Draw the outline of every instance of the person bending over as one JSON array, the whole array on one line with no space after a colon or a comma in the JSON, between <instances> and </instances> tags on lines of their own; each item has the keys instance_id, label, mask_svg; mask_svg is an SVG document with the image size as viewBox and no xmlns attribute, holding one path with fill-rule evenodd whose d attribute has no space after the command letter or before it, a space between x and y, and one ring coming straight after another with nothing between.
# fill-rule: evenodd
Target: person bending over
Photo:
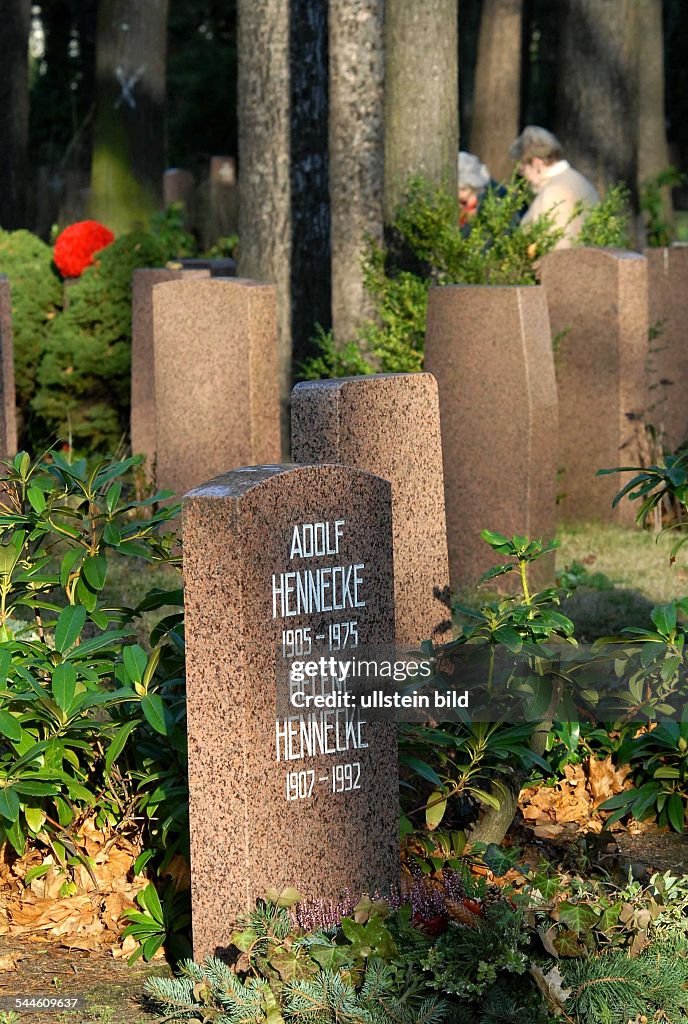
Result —
<instances>
[{"instance_id":1,"label":"person bending over","mask_svg":"<svg viewBox=\"0 0 688 1024\"><path fill-rule=\"evenodd\" d=\"M561 143L553 134L541 127L529 125L525 127L510 148L510 155L517 161L519 173L528 181L537 195L521 220L522 225L534 222L546 213L551 213L553 225L563 230L564 234L554 248L559 249L569 248L582 229L588 209L599 202L599 196L593 185L564 159ZM574 214L579 203L584 207L581 212Z\"/></svg>"}]
</instances>

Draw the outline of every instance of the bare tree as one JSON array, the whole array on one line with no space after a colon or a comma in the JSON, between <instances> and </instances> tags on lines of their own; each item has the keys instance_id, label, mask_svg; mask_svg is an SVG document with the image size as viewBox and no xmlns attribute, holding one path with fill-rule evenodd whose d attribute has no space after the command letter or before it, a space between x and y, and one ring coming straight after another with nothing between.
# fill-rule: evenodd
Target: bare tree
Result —
<instances>
[{"instance_id":1,"label":"bare tree","mask_svg":"<svg viewBox=\"0 0 688 1024\"><path fill-rule=\"evenodd\" d=\"M387 0L385 12L385 217L390 220L411 175L420 174L437 184L445 185L452 191L456 191L458 135L458 33L456 0L424 0L418 3L407 0Z\"/></svg>"},{"instance_id":2,"label":"bare tree","mask_svg":"<svg viewBox=\"0 0 688 1024\"><path fill-rule=\"evenodd\" d=\"M288 452L288 410L293 361L304 354L307 341L317 322L328 328L330 319L330 269L327 157L327 0L238 0L238 40L240 240L239 265L240 275L277 284L279 351L282 405L283 449Z\"/></svg>"},{"instance_id":3,"label":"bare tree","mask_svg":"<svg viewBox=\"0 0 688 1024\"><path fill-rule=\"evenodd\" d=\"M572 163L603 192L622 179L635 191L637 176L636 119L637 113L636 0L559 0L562 19L558 107L559 117L558 134Z\"/></svg>"},{"instance_id":4,"label":"bare tree","mask_svg":"<svg viewBox=\"0 0 688 1024\"><path fill-rule=\"evenodd\" d=\"M331 215L332 281L332 320L336 338L346 341L355 336L356 328L371 313L363 282L362 262L368 237L382 238L382 210L384 167L384 37L384 0L332 0L329 30L330 72L329 143L329 172Z\"/></svg>"},{"instance_id":5,"label":"bare tree","mask_svg":"<svg viewBox=\"0 0 688 1024\"><path fill-rule=\"evenodd\" d=\"M91 182L91 213L117 233L146 225L151 213L162 206L162 175L164 168L164 128L166 41L168 0L100 0L96 46L96 116L94 125Z\"/></svg>"},{"instance_id":6,"label":"bare tree","mask_svg":"<svg viewBox=\"0 0 688 1024\"><path fill-rule=\"evenodd\" d=\"M521 83L521 47L523 0L484 0L481 17L475 77L470 148L488 167L493 177L501 180L511 176L513 164L508 151L519 130Z\"/></svg>"},{"instance_id":7,"label":"bare tree","mask_svg":"<svg viewBox=\"0 0 688 1024\"><path fill-rule=\"evenodd\" d=\"M10 230L25 227L26 206L27 152L29 105L28 82L28 47L31 7L30 0L5 0L0 19L0 134L2 141L0 147L0 227Z\"/></svg>"},{"instance_id":8,"label":"bare tree","mask_svg":"<svg viewBox=\"0 0 688 1024\"><path fill-rule=\"evenodd\" d=\"M654 178L670 164L666 130L664 76L664 48L662 22L662 0L637 0L637 59L638 89L637 124L638 166L637 170L639 186L649 179ZM670 190L666 187L663 191L663 215L666 222L671 223L673 216Z\"/></svg>"}]
</instances>

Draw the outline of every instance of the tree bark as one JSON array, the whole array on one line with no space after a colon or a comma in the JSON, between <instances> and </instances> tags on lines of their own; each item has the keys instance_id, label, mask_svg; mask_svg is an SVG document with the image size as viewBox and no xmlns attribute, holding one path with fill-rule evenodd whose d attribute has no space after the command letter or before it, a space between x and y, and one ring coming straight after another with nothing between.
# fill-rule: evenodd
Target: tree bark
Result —
<instances>
[{"instance_id":1,"label":"tree bark","mask_svg":"<svg viewBox=\"0 0 688 1024\"><path fill-rule=\"evenodd\" d=\"M386 222L391 221L396 207L402 198L410 175L421 175L455 194L457 183L458 122L458 36L456 0L425 0L421 3L408 0L387 0L385 14L385 181L384 204Z\"/></svg>"},{"instance_id":2,"label":"tree bark","mask_svg":"<svg viewBox=\"0 0 688 1024\"><path fill-rule=\"evenodd\" d=\"M368 237L382 240L384 164L384 0L332 0L329 31L330 73L329 173L331 216L332 283L332 318L335 337L344 342L353 338L362 322L371 315L372 309L364 288L362 262Z\"/></svg>"},{"instance_id":3,"label":"tree bark","mask_svg":"<svg viewBox=\"0 0 688 1024\"><path fill-rule=\"evenodd\" d=\"M494 178L502 180L509 178L513 170L513 161L509 155L509 148L518 134L520 109L523 0L484 0L480 28L475 78L470 149L486 164Z\"/></svg>"},{"instance_id":4,"label":"tree bark","mask_svg":"<svg viewBox=\"0 0 688 1024\"><path fill-rule=\"evenodd\" d=\"M637 0L638 36L637 60L638 88L638 179L639 187L646 181L655 177L670 165L666 129L664 82L664 52L662 10L662 0ZM666 187L662 192L664 220L669 224L674 220L670 189Z\"/></svg>"},{"instance_id":5,"label":"tree bark","mask_svg":"<svg viewBox=\"0 0 688 1024\"><path fill-rule=\"evenodd\" d=\"M622 179L636 195L637 165L636 143L637 79L635 28L637 0L560 0L563 21L561 37L558 135L563 143L567 159L593 182L602 193Z\"/></svg>"},{"instance_id":6,"label":"tree bark","mask_svg":"<svg viewBox=\"0 0 688 1024\"><path fill-rule=\"evenodd\" d=\"M97 107L94 128L91 186L91 213L117 233L147 226L150 215L162 205L162 175L165 163L164 126L166 43L168 0L101 0L98 14L96 70Z\"/></svg>"},{"instance_id":7,"label":"tree bark","mask_svg":"<svg viewBox=\"0 0 688 1024\"><path fill-rule=\"evenodd\" d=\"M25 227L27 193L26 188L29 103L28 82L28 46L31 5L30 0L8 0L3 6L0 25L0 137L0 227L9 230Z\"/></svg>"},{"instance_id":8,"label":"tree bark","mask_svg":"<svg viewBox=\"0 0 688 1024\"><path fill-rule=\"evenodd\" d=\"M277 293L278 331L283 451L289 452L289 407L293 359L301 356L317 321L327 328L330 322L330 267L327 157L327 0L310 3L305 0L238 0L239 173L239 275L276 284Z\"/></svg>"}]
</instances>

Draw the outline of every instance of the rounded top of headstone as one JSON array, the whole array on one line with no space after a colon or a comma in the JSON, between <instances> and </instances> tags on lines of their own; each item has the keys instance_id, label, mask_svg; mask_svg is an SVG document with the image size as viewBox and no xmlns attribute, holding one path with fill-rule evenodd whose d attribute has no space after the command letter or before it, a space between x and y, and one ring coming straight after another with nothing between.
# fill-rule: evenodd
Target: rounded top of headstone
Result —
<instances>
[{"instance_id":1,"label":"rounded top of headstone","mask_svg":"<svg viewBox=\"0 0 688 1024\"><path fill-rule=\"evenodd\" d=\"M417 373L385 373L305 381L297 383L292 390L292 395L297 398L312 392L331 391L337 391L352 387L373 388L377 385L385 386L389 382L393 382L396 387L403 385L415 386L432 384L436 385L435 377L430 373L425 372Z\"/></svg>"},{"instance_id":2,"label":"rounded top of headstone","mask_svg":"<svg viewBox=\"0 0 688 1024\"><path fill-rule=\"evenodd\" d=\"M270 465L241 467L219 476L195 488L182 497L184 502L196 499L211 500L236 499L259 487L268 486L279 478L289 476L296 482L296 478L303 479L304 485L313 478L329 476L336 479L345 477L349 482L371 480L381 482L391 489L389 482L374 474L356 468L335 463L300 464L292 463ZM280 484L285 482L280 478Z\"/></svg>"}]
</instances>

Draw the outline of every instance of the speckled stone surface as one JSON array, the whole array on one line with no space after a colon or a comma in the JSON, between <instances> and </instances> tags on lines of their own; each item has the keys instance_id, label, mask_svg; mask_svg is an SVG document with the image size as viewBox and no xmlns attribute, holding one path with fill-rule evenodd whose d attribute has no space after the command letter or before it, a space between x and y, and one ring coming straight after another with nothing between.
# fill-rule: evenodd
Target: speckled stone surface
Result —
<instances>
[{"instance_id":1,"label":"speckled stone surface","mask_svg":"<svg viewBox=\"0 0 688 1024\"><path fill-rule=\"evenodd\" d=\"M156 285L153 291L153 323L155 339L156 441L157 449L156 484L180 495L211 477L238 466L275 462L280 458L279 387L277 367L276 299L274 286L243 279L182 279Z\"/></svg>"},{"instance_id":2,"label":"speckled stone surface","mask_svg":"<svg viewBox=\"0 0 688 1024\"><path fill-rule=\"evenodd\" d=\"M480 575L501 559L479 537L484 528L510 535L551 538L555 531L557 399L549 322L544 292L540 287L474 286L449 286L430 289L424 366L437 378L440 403L450 575L453 589L474 585ZM541 584L552 581L553 557L541 559L535 580ZM507 590L515 588L515 578L506 575L497 582Z\"/></svg>"},{"instance_id":3,"label":"speckled stone surface","mask_svg":"<svg viewBox=\"0 0 688 1024\"><path fill-rule=\"evenodd\" d=\"M673 451L688 439L688 246L682 245L668 248L650 248L643 251L648 261L648 294L650 327L661 324L659 336L650 342L649 379L652 386L646 419L663 432L666 447Z\"/></svg>"},{"instance_id":4,"label":"speckled stone surface","mask_svg":"<svg viewBox=\"0 0 688 1024\"><path fill-rule=\"evenodd\" d=\"M637 510L636 503L622 501L613 511L612 498L629 478L628 473L596 477L597 469L639 465L638 432L640 418L647 406L648 302L646 258L634 252L588 248L577 248L550 253L542 262L541 280L547 294L553 336L567 330L557 352L556 367L560 411L559 484L561 520L568 522L592 520L632 524Z\"/></svg>"},{"instance_id":5,"label":"speckled stone surface","mask_svg":"<svg viewBox=\"0 0 688 1024\"><path fill-rule=\"evenodd\" d=\"M0 446L0 459L17 453L17 428L13 344L11 294L9 281L6 276L0 274Z\"/></svg>"},{"instance_id":6,"label":"speckled stone surface","mask_svg":"<svg viewBox=\"0 0 688 1024\"><path fill-rule=\"evenodd\" d=\"M414 374L386 374L299 383L293 390L291 403L292 457L296 463L337 462L363 469L389 480L392 485L396 629L398 642L414 644L431 637L439 642L449 638L449 609L442 599L449 585L449 577L437 383L430 373Z\"/></svg>"},{"instance_id":7,"label":"speckled stone surface","mask_svg":"<svg viewBox=\"0 0 688 1024\"><path fill-rule=\"evenodd\" d=\"M360 723L362 746L344 728L340 751L303 757L299 740L286 741L288 722L276 720L275 655L285 629L312 627L314 635L325 634L331 624L357 620L360 644L389 643L394 636L394 621L390 483L349 467L284 465L243 468L219 477L185 495L182 514L185 585L193 939L196 960L227 945L235 919L270 887L296 886L306 898L336 899L345 888L358 893L368 886L390 886L398 879L398 772L394 725ZM281 595L287 583L281 574L362 565L359 598L366 606L322 613L307 610L285 616ZM293 533L304 539L303 524L329 524L330 554L302 556ZM344 764L360 765L360 789L332 793L334 767ZM310 796L287 800L288 776L299 771ZM329 712L328 727L340 716L346 712ZM298 736L299 718L291 721Z\"/></svg>"},{"instance_id":8,"label":"speckled stone surface","mask_svg":"<svg viewBox=\"0 0 688 1024\"><path fill-rule=\"evenodd\" d=\"M131 355L131 399L130 428L132 453L145 455L145 473L152 482L155 477L156 447L155 418L156 397L155 390L155 363L152 306L152 293L154 285L179 279L188 274L203 278L210 277L208 270L186 271L163 268L146 268L135 270L132 276L132 332Z\"/></svg>"}]
</instances>

